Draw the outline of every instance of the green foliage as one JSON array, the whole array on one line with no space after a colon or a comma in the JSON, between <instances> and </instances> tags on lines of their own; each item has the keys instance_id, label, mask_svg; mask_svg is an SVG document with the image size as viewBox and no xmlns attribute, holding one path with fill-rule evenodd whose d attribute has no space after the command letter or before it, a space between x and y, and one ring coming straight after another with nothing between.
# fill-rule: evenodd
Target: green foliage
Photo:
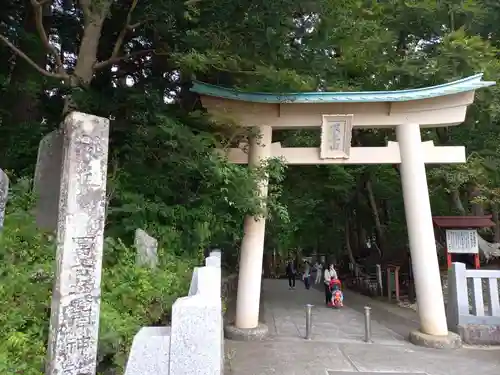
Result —
<instances>
[{"instance_id":1,"label":"green foliage","mask_svg":"<svg viewBox=\"0 0 500 375\"><path fill-rule=\"evenodd\" d=\"M101 0L97 3L104 14L102 31L94 33L87 46L98 44L97 52L81 47L85 24L82 2L67 2L44 13L44 26L51 41L57 41L58 54L51 53L41 42L29 3L10 0L0 6L0 34L28 55L33 63L48 69L43 76L3 42L0 46L0 168L10 171L12 179L32 175L40 137L59 126L65 105L111 119L108 206L102 312L101 361L111 353L115 364L121 367L133 330L145 322L158 322L168 318L169 303L185 288L185 267L200 259L207 246L220 246L236 264L242 233L242 224L245 214L268 215L266 250L285 254L292 249L344 255L348 242L355 256L361 256L367 241L375 241L385 254L402 254L407 242L399 171L393 166L287 166L275 159L253 170L226 162L221 151L247 141L250 134L229 112L208 119L197 96L188 91L192 79L250 91L385 90L430 86L484 71L487 80L499 80L500 8L497 0L429 0L413 1L361 0L301 2L288 0L272 1L115 1ZM422 137L439 145L464 145L469 155L464 165L427 166L433 214L486 212L497 213L500 208L500 115L499 87L478 91L463 126L422 130ZM17 301L14 287L40 269L45 275L53 266L53 242L34 229L29 212L33 198L28 194L15 191L29 183L23 179L14 186L0 252L12 261L0 267L9 268L2 291L7 301ZM7 328L0 347L0 363L17 363L24 355L32 365L43 357L50 279L20 287L27 289L17 310L3 307L2 322ZM135 228L143 228L160 240L162 265L156 273L135 268L130 246ZM319 147L319 131L274 131L272 140L286 147ZM352 143L361 146L381 146L396 138L391 129L355 130ZM56 56L64 56L64 74L73 75L77 67L86 71L80 78L66 81L47 77L58 72ZM266 174L270 176L268 208L255 193L256 184ZM117 54L109 65L103 64L115 49ZM22 323L29 316L37 322Z\"/></svg>"},{"instance_id":2,"label":"green foliage","mask_svg":"<svg viewBox=\"0 0 500 375\"><path fill-rule=\"evenodd\" d=\"M138 128L136 132L127 135L123 145L115 154L114 168L111 172L109 192L110 203L107 227L110 234L124 238L128 237L138 227L143 227L162 240L164 245L174 254L179 254L189 249L194 253L214 243L222 245L227 242L231 244L240 237L241 223L236 217L255 210L258 200L254 195L254 173L245 168L229 163L216 152L217 142L215 137L206 131L193 132L193 129L166 116L149 116L149 125ZM159 169L166 173L158 173Z\"/></svg>"},{"instance_id":3,"label":"green foliage","mask_svg":"<svg viewBox=\"0 0 500 375\"><path fill-rule=\"evenodd\" d=\"M23 180L14 186L4 229L0 234L0 273L2 280L0 287L0 300L4 302L0 308L0 373L21 373L31 375L43 375L50 311L50 303L55 267L55 247L53 239L37 230L30 212L33 199L29 192L29 181ZM120 240L109 237L105 239L99 343L99 360L101 368L109 367L122 368L125 364L132 340L140 327L169 323L171 307L176 298L187 293L193 267L199 261L195 258L174 256L165 247L159 248L159 267L152 270L135 266L135 249L127 246Z\"/></svg>"}]
</instances>

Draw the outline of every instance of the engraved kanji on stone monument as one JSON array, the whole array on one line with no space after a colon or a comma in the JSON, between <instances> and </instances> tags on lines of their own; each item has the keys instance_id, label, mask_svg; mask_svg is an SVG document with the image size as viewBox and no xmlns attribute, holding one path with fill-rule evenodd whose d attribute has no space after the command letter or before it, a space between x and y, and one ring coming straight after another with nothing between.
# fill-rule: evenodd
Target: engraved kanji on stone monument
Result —
<instances>
[{"instance_id":1,"label":"engraved kanji on stone monument","mask_svg":"<svg viewBox=\"0 0 500 375\"><path fill-rule=\"evenodd\" d=\"M47 367L46 375L95 375L96 369L100 300L100 291L105 213L109 120L73 111L64 121L64 137L62 175L61 179L57 237L57 268L52 300Z\"/></svg>"},{"instance_id":2,"label":"engraved kanji on stone monument","mask_svg":"<svg viewBox=\"0 0 500 375\"><path fill-rule=\"evenodd\" d=\"M323 118L321 130L321 138L320 157L323 159L348 159L349 157L352 134L352 123L353 115L323 115Z\"/></svg>"},{"instance_id":3,"label":"engraved kanji on stone monument","mask_svg":"<svg viewBox=\"0 0 500 375\"><path fill-rule=\"evenodd\" d=\"M9 186L9 179L8 177L3 170L0 169L0 230L2 229L4 221L5 215L5 211L8 198Z\"/></svg>"}]
</instances>

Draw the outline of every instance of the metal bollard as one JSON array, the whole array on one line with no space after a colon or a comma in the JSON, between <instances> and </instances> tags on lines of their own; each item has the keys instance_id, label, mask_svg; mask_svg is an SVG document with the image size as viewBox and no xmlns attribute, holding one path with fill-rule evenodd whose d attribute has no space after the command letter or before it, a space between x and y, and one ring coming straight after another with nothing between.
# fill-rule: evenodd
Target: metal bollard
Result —
<instances>
[{"instance_id":1,"label":"metal bollard","mask_svg":"<svg viewBox=\"0 0 500 375\"><path fill-rule=\"evenodd\" d=\"M313 305L309 304L308 304L304 307L306 307L306 334L305 339L307 340L311 340L312 328L312 309Z\"/></svg>"},{"instance_id":2,"label":"metal bollard","mask_svg":"<svg viewBox=\"0 0 500 375\"><path fill-rule=\"evenodd\" d=\"M372 342L371 337L371 308L367 306L365 306L364 309L364 316L365 330L365 334L364 341L367 342Z\"/></svg>"}]
</instances>

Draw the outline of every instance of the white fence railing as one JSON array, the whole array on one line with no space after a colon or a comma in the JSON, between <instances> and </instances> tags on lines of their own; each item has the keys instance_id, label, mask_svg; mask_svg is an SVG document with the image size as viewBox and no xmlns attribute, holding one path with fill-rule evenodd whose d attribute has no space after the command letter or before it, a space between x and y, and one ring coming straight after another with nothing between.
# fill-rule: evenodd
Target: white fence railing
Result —
<instances>
[{"instance_id":1,"label":"white fence railing","mask_svg":"<svg viewBox=\"0 0 500 375\"><path fill-rule=\"evenodd\" d=\"M453 263L448 276L448 290L447 319L450 330L456 331L458 326L473 325L500 325L500 295L499 288L500 270L467 270L464 263Z\"/></svg>"}]
</instances>

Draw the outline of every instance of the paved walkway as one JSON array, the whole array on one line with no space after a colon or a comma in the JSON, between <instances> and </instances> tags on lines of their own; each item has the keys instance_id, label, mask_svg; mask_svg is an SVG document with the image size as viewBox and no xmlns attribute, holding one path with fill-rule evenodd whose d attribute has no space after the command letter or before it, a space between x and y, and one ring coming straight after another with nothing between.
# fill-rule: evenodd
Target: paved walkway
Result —
<instances>
[{"instance_id":1,"label":"paved walkway","mask_svg":"<svg viewBox=\"0 0 500 375\"><path fill-rule=\"evenodd\" d=\"M473 373L483 375L498 375L500 370L500 350L492 349L463 349L455 351L437 350L416 347L405 341L404 336L416 325L411 318L381 308L379 303L374 302L370 299L350 292L346 292L344 309L334 310L324 307L324 294L315 289L305 290L302 284L298 282L296 290L290 291L285 280L263 280L263 317L270 330L270 338L263 342L244 342L226 341L226 375L343 375L347 372L376 373L380 374L386 372L395 375L399 373L425 373L431 375L469 375ZM362 309L365 304L372 305L373 309L372 334L373 343L364 343L364 321ZM305 310L303 306L308 303L316 305L313 309L313 336L311 341L304 340L305 332Z\"/></svg>"}]
</instances>

